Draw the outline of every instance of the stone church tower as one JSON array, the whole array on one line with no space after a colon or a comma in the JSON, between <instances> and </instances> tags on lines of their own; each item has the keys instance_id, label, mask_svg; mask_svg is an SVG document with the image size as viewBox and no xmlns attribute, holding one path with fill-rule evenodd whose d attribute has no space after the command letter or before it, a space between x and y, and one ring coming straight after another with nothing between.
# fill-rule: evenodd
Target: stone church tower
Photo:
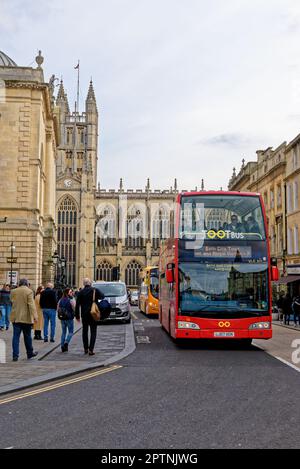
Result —
<instances>
[{"instance_id":1,"label":"stone church tower","mask_svg":"<svg viewBox=\"0 0 300 469\"><path fill-rule=\"evenodd\" d=\"M85 111L81 113L76 111L70 112L68 99L61 80L56 102L60 110L60 129L61 139L57 154L57 181L56 185L57 203L57 233L58 255L66 258L65 284L72 286L80 286L84 277L93 278L94 258L94 242L95 220L94 197L97 180L98 110L92 80L90 83L85 104Z\"/></svg>"}]
</instances>

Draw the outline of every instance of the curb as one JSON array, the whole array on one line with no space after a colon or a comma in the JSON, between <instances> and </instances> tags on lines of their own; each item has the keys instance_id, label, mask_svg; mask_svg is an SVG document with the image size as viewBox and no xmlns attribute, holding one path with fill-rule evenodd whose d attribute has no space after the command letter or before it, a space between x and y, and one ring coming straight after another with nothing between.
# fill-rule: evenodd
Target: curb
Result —
<instances>
[{"instance_id":1,"label":"curb","mask_svg":"<svg viewBox=\"0 0 300 469\"><path fill-rule=\"evenodd\" d=\"M29 388L55 380L67 377L86 371L92 370L98 368L105 367L123 359L132 353L133 353L136 347L133 326L133 322L125 325L125 346L123 350L112 357L106 360L99 362L91 363L88 365L81 365L81 366L62 371L49 373L42 376L37 377L19 382L12 385L4 386L0 388L0 396L22 390L26 388Z\"/></svg>"}]
</instances>

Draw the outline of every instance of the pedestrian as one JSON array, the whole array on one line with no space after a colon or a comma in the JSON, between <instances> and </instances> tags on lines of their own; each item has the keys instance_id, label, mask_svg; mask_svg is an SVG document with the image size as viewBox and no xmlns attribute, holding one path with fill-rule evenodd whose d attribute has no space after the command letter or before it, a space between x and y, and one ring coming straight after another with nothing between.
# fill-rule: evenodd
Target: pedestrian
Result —
<instances>
[{"instance_id":1,"label":"pedestrian","mask_svg":"<svg viewBox=\"0 0 300 469\"><path fill-rule=\"evenodd\" d=\"M38 352L33 351L31 332L32 326L38 319L32 291L29 287L29 283L27 279L22 279L19 284L19 288L14 289L11 293L12 307L11 319L13 326L13 338L12 342L13 354L13 361L18 361L19 355L20 334L23 332L24 341L28 359L35 357Z\"/></svg>"},{"instance_id":2,"label":"pedestrian","mask_svg":"<svg viewBox=\"0 0 300 469\"><path fill-rule=\"evenodd\" d=\"M35 304L37 312L38 317L38 321L34 325L34 339L37 340L43 340L42 335L43 326L44 322L43 317L43 313L42 309L40 305L40 300L41 294L44 289L44 285L40 285L42 286L39 286L36 292L35 299Z\"/></svg>"},{"instance_id":3,"label":"pedestrian","mask_svg":"<svg viewBox=\"0 0 300 469\"><path fill-rule=\"evenodd\" d=\"M61 339L61 352L67 352L69 344L73 336L74 332L74 321L75 301L72 296L72 289L66 288L63 293L62 298L59 300L57 309L58 313L58 317L61 321L62 332Z\"/></svg>"},{"instance_id":4,"label":"pedestrian","mask_svg":"<svg viewBox=\"0 0 300 469\"><path fill-rule=\"evenodd\" d=\"M289 326L290 316L292 312L292 299L289 293L290 292L287 292L283 299L283 306L284 324Z\"/></svg>"},{"instance_id":5,"label":"pedestrian","mask_svg":"<svg viewBox=\"0 0 300 469\"><path fill-rule=\"evenodd\" d=\"M294 300L293 303L294 320L294 324L296 328L297 326L297 320L300 327L300 295L297 295Z\"/></svg>"},{"instance_id":6,"label":"pedestrian","mask_svg":"<svg viewBox=\"0 0 300 469\"><path fill-rule=\"evenodd\" d=\"M40 301L40 306L43 310L44 326L44 342L48 342L49 324L50 321L50 342L55 342L56 319L57 301L56 294L53 288L53 284L50 282L48 282L45 289L41 292Z\"/></svg>"},{"instance_id":7,"label":"pedestrian","mask_svg":"<svg viewBox=\"0 0 300 469\"><path fill-rule=\"evenodd\" d=\"M82 335L84 351L84 354L95 355L94 348L96 340L97 332L97 322L95 321L90 313L92 307L94 294L95 296L95 302L98 303L104 298L104 295L97 289L92 288L92 284L91 279L85 278L83 282L84 288L78 292L76 303L75 316L78 321L80 321L80 315L81 313L82 325ZM89 328L90 330L90 341L89 338Z\"/></svg>"},{"instance_id":8,"label":"pedestrian","mask_svg":"<svg viewBox=\"0 0 300 469\"><path fill-rule=\"evenodd\" d=\"M5 283L0 291L0 308L1 312L0 329L2 330L6 329L7 331L9 328L10 323L11 305L11 299L10 286L6 284L5 286Z\"/></svg>"},{"instance_id":9,"label":"pedestrian","mask_svg":"<svg viewBox=\"0 0 300 469\"><path fill-rule=\"evenodd\" d=\"M284 292L280 292L278 300L277 300L276 304L278 311L280 324L284 323L283 322L283 312L284 296Z\"/></svg>"}]
</instances>

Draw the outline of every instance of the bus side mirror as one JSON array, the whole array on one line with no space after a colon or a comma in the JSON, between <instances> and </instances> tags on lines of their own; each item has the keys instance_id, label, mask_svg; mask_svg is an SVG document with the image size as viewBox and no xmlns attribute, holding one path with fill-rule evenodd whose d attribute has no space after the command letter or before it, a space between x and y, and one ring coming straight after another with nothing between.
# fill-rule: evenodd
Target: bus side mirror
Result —
<instances>
[{"instance_id":1,"label":"bus side mirror","mask_svg":"<svg viewBox=\"0 0 300 469\"><path fill-rule=\"evenodd\" d=\"M169 264L167 265L166 274L166 280L168 284L169 282L169 284L174 282L174 275L173 264Z\"/></svg>"},{"instance_id":2,"label":"bus side mirror","mask_svg":"<svg viewBox=\"0 0 300 469\"><path fill-rule=\"evenodd\" d=\"M277 266L271 266L271 280L274 281L278 281L279 279L279 270Z\"/></svg>"}]
</instances>

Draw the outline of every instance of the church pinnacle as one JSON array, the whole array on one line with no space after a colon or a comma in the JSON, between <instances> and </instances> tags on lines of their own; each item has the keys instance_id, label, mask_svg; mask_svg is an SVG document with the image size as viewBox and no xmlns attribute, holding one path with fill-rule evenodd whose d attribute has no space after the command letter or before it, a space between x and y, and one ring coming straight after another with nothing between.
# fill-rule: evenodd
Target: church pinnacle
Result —
<instances>
[{"instance_id":1,"label":"church pinnacle","mask_svg":"<svg viewBox=\"0 0 300 469\"><path fill-rule=\"evenodd\" d=\"M91 79L90 83L87 97L87 101L92 101L96 102L95 92L94 91L92 79Z\"/></svg>"}]
</instances>

